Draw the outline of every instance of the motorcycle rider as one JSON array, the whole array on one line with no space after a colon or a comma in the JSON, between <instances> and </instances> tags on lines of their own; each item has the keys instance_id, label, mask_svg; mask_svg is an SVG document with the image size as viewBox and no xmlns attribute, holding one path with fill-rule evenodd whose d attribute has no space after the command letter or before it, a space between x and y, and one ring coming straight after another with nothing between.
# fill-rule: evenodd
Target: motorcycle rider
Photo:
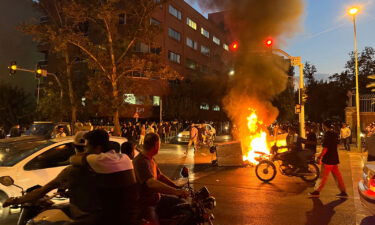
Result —
<instances>
[{"instance_id":1,"label":"motorcycle rider","mask_svg":"<svg viewBox=\"0 0 375 225\"><path fill-rule=\"evenodd\" d=\"M73 165L81 166L91 171L95 172L95 183L97 187L100 203L102 206L102 215L99 223L102 225L106 224L117 225L129 225L138 224L138 207L139 189L135 177L132 161L126 154L122 154L111 148L111 144L109 140L109 136L107 132L103 130L96 130L88 132L85 136L87 143L87 153L83 155L72 156L70 160Z\"/></svg>"},{"instance_id":2,"label":"motorcycle rider","mask_svg":"<svg viewBox=\"0 0 375 225\"><path fill-rule=\"evenodd\" d=\"M308 169L308 160L312 158L316 153L317 142L317 138L313 128L312 127L308 127L306 128L307 134L306 139L301 138L301 142L305 144L305 149L302 149L304 150L298 152L297 154L301 162L302 168L302 172L309 172Z\"/></svg>"},{"instance_id":3,"label":"motorcycle rider","mask_svg":"<svg viewBox=\"0 0 375 225\"><path fill-rule=\"evenodd\" d=\"M159 218L169 218L174 214L180 215L182 214L186 216L180 218L179 224L191 224L189 223L191 212L188 210L180 210L176 213L176 206L186 202L175 196L186 198L189 194L189 192L182 189L160 171L156 162L153 157L157 155L160 148L160 139L158 135L154 133L150 133L145 136L143 150L134 158L133 163L137 181L141 187L140 200L141 210L144 214L142 216L154 224L159 225Z\"/></svg>"},{"instance_id":4,"label":"motorcycle rider","mask_svg":"<svg viewBox=\"0 0 375 225\"><path fill-rule=\"evenodd\" d=\"M299 152L302 151L302 147L301 140L294 127L290 126L289 128L288 126L288 134L286 137L286 144L288 144L284 147L288 148L288 153L285 154L285 161L289 162L291 165L296 166L296 168L294 172L299 172L301 171L303 167L303 163L299 160L298 155Z\"/></svg>"},{"instance_id":5,"label":"motorcycle rider","mask_svg":"<svg viewBox=\"0 0 375 225\"><path fill-rule=\"evenodd\" d=\"M20 204L29 202L33 202L45 196L46 194L55 189L67 189L69 190L68 194L70 203L67 210L70 218L71 218L75 221L71 224L97 224L98 215L101 210L101 206L98 200L98 196L96 188L92 185L95 180L95 174L85 169L73 166L68 166L58 174L56 178L49 182L45 185L26 194L21 197L11 198L7 199L3 204L4 207L15 204ZM81 131L76 134L73 142L77 154L81 154L84 150L86 143L84 136L87 132Z\"/></svg>"}]
</instances>

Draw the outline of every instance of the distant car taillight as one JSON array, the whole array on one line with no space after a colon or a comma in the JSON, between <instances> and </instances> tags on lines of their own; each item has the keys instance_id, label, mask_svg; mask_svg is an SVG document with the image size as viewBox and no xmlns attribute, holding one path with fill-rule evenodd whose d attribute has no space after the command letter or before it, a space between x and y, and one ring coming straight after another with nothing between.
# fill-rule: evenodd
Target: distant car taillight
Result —
<instances>
[{"instance_id":1,"label":"distant car taillight","mask_svg":"<svg viewBox=\"0 0 375 225\"><path fill-rule=\"evenodd\" d=\"M368 187L369 185L369 190L372 190L370 191L375 192L375 175L370 178L368 183L369 183Z\"/></svg>"}]
</instances>

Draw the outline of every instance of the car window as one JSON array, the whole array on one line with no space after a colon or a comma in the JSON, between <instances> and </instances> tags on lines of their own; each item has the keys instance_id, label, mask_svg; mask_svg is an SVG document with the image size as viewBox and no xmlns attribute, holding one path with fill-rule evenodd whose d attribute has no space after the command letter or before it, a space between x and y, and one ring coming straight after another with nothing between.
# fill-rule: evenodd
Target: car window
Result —
<instances>
[{"instance_id":1,"label":"car window","mask_svg":"<svg viewBox=\"0 0 375 225\"><path fill-rule=\"evenodd\" d=\"M69 165L69 160L70 156L74 155L75 153L74 147L72 143L67 143L65 144L59 145L39 155L26 164L24 168L26 170L33 170L57 167Z\"/></svg>"}]
</instances>

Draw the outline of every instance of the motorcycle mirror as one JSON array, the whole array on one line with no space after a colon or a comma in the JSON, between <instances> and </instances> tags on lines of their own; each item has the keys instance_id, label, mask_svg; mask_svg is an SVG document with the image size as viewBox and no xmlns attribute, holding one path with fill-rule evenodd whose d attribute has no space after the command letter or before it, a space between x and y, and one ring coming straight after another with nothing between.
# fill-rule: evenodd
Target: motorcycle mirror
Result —
<instances>
[{"instance_id":1,"label":"motorcycle mirror","mask_svg":"<svg viewBox=\"0 0 375 225\"><path fill-rule=\"evenodd\" d=\"M10 186L14 184L14 180L9 176L4 176L0 177L0 183L5 186Z\"/></svg>"},{"instance_id":2,"label":"motorcycle mirror","mask_svg":"<svg viewBox=\"0 0 375 225\"><path fill-rule=\"evenodd\" d=\"M180 173L182 177L187 178L189 177L189 169L187 167L183 167L181 170L181 173Z\"/></svg>"}]
</instances>

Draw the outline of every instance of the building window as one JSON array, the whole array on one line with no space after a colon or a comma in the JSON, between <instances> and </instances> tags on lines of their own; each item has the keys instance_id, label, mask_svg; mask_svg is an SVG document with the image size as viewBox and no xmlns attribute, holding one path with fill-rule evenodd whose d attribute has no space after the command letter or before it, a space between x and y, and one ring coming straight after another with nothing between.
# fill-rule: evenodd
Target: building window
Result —
<instances>
[{"instance_id":1,"label":"building window","mask_svg":"<svg viewBox=\"0 0 375 225\"><path fill-rule=\"evenodd\" d=\"M218 105L214 105L213 109L211 110L216 111L220 111L220 107Z\"/></svg>"},{"instance_id":2,"label":"building window","mask_svg":"<svg viewBox=\"0 0 375 225\"><path fill-rule=\"evenodd\" d=\"M119 13L119 24L122 25L126 24L126 14L125 13L121 13L120 15Z\"/></svg>"},{"instance_id":3,"label":"building window","mask_svg":"<svg viewBox=\"0 0 375 225\"><path fill-rule=\"evenodd\" d=\"M194 41L188 37L186 39L186 45L196 50L197 50L198 46L198 43L195 41Z\"/></svg>"},{"instance_id":4,"label":"building window","mask_svg":"<svg viewBox=\"0 0 375 225\"><path fill-rule=\"evenodd\" d=\"M182 16L181 11L178 10L171 5L169 5L169 13L174 16L178 19L181 20Z\"/></svg>"},{"instance_id":5,"label":"building window","mask_svg":"<svg viewBox=\"0 0 375 225\"><path fill-rule=\"evenodd\" d=\"M129 104L134 105L136 104L136 98L134 94L124 94L124 102Z\"/></svg>"},{"instance_id":6,"label":"building window","mask_svg":"<svg viewBox=\"0 0 375 225\"><path fill-rule=\"evenodd\" d=\"M197 63L195 61L188 58L186 58L186 67L194 70L197 68Z\"/></svg>"},{"instance_id":7,"label":"building window","mask_svg":"<svg viewBox=\"0 0 375 225\"><path fill-rule=\"evenodd\" d=\"M168 56L169 60L176 63L180 63L180 59L181 57L180 55L173 52L169 51Z\"/></svg>"},{"instance_id":8,"label":"building window","mask_svg":"<svg viewBox=\"0 0 375 225\"><path fill-rule=\"evenodd\" d=\"M153 96L153 106L160 106L160 96Z\"/></svg>"},{"instance_id":9,"label":"building window","mask_svg":"<svg viewBox=\"0 0 375 225\"><path fill-rule=\"evenodd\" d=\"M203 110L209 110L209 105L207 103L203 103L200 105L200 109Z\"/></svg>"},{"instance_id":10,"label":"building window","mask_svg":"<svg viewBox=\"0 0 375 225\"><path fill-rule=\"evenodd\" d=\"M159 26L161 23L161 22L153 18L150 18L150 24L153 25Z\"/></svg>"},{"instance_id":11,"label":"building window","mask_svg":"<svg viewBox=\"0 0 375 225\"><path fill-rule=\"evenodd\" d=\"M210 54L210 49L202 45L201 46L201 53L204 55L209 56Z\"/></svg>"},{"instance_id":12,"label":"building window","mask_svg":"<svg viewBox=\"0 0 375 225\"><path fill-rule=\"evenodd\" d=\"M171 28L169 28L168 33L170 37L178 41L180 41L181 38L181 34L175 30Z\"/></svg>"},{"instance_id":13,"label":"building window","mask_svg":"<svg viewBox=\"0 0 375 225\"><path fill-rule=\"evenodd\" d=\"M213 42L218 45L220 45L220 39L214 36L213 37Z\"/></svg>"},{"instance_id":14,"label":"building window","mask_svg":"<svg viewBox=\"0 0 375 225\"><path fill-rule=\"evenodd\" d=\"M223 44L223 48L227 51L229 51L229 46L227 44Z\"/></svg>"},{"instance_id":15,"label":"building window","mask_svg":"<svg viewBox=\"0 0 375 225\"><path fill-rule=\"evenodd\" d=\"M134 51L137 52L144 53L148 53L150 52L150 48L149 45L146 44L141 42L137 42L134 46Z\"/></svg>"},{"instance_id":16,"label":"building window","mask_svg":"<svg viewBox=\"0 0 375 225\"><path fill-rule=\"evenodd\" d=\"M209 32L202 27L201 30L201 34L206 37L209 38Z\"/></svg>"},{"instance_id":17,"label":"building window","mask_svg":"<svg viewBox=\"0 0 375 225\"><path fill-rule=\"evenodd\" d=\"M191 27L192 29L197 30L197 23L192 20L189 18L187 18L187 25Z\"/></svg>"}]
</instances>

